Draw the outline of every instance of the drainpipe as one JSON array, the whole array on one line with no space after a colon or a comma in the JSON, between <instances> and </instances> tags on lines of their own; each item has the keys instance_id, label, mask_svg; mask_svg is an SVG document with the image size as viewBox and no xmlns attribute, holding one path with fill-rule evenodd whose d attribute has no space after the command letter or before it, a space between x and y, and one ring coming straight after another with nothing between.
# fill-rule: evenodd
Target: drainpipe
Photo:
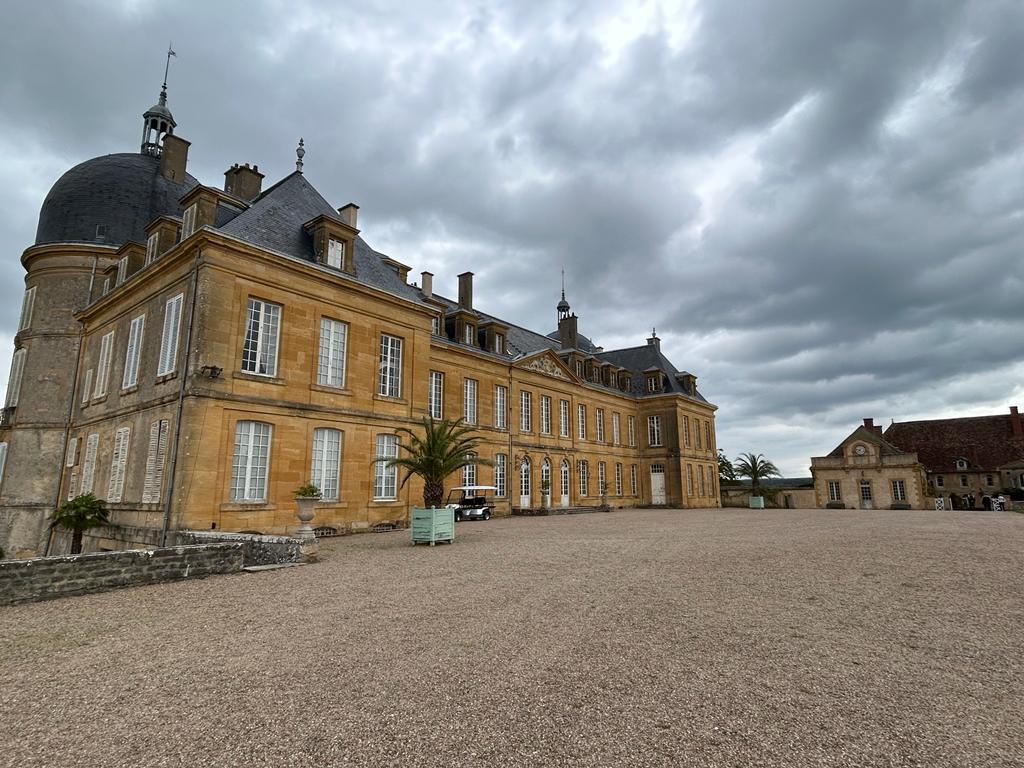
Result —
<instances>
[{"instance_id":1,"label":"drainpipe","mask_svg":"<svg viewBox=\"0 0 1024 768\"><path fill-rule=\"evenodd\" d=\"M512 389L513 367L511 361L508 366L508 390L506 399L504 416L508 435L508 456L506 464L506 492L509 503L509 510L511 515L513 497L512 490L518 486L520 470L515 469L513 474L514 457L513 453L512 420L512 410L511 406L513 395Z\"/></svg>"},{"instance_id":2,"label":"drainpipe","mask_svg":"<svg viewBox=\"0 0 1024 768\"><path fill-rule=\"evenodd\" d=\"M197 299L198 270L201 258L201 249L197 247L192 270L190 294L190 304L188 321L185 338L185 355L182 367L176 408L174 441L170 455L171 456L160 536L160 547L165 547L169 525L180 439L183 407L191 357L191 343Z\"/></svg>"},{"instance_id":3,"label":"drainpipe","mask_svg":"<svg viewBox=\"0 0 1024 768\"><path fill-rule=\"evenodd\" d=\"M62 490L62 484L59 479L63 477L66 449L70 434L76 397L75 383L77 383L84 347L83 342L85 327L83 322L79 320L79 346L71 380L72 384L65 424L63 445L64 449L59 458L56 474L58 479L56 496L53 506L55 511L60 505ZM91 303L99 256L94 254L85 306L83 309ZM50 527L43 556L49 556L53 537L53 529Z\"/></svg>"}]
</instances>

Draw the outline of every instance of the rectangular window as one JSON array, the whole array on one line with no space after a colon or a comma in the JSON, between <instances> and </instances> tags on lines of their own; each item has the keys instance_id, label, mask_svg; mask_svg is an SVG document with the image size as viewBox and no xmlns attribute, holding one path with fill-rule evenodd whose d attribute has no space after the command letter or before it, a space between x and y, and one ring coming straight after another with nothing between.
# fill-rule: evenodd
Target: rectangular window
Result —
<instances>
[{"instance_id":1,"label":"rectangular window","mask_svg":"<svg viewBox=\"0 0 1024 768\"><path fill-rule=\"evenodd\" d=\"M494 411L494 427L501 429L507 429L508 396L508 392L507 387L498 384L495 388Z\"/></svg>"},{"instance_id":2,"label":"rectangular window","mask_svg":"<svg viewBox=\"0 0 1024 768\"><path fill-rule=\"evenodd\" d=\"M935 483L936 487L941 488L945 487L944 486L944 477L942 476L936 476L935 481Z\"/></svg>"},{"instance_id":3,"label":"rectangular window","mask_svg":"<svg viewBox=\"0 0 1024 768\"><path fill-rule=\"evenodd\" d=\"M269 454L272 426L267 423L252 421L237 421L236 428L230 496L232 501L265 501L267 497L267 483L269 464Z\"/></svg>"},{"instance_id":4,"label":"rectangular window","mask_svg":"<svg viewBox=\"0 0 1024 768\"><path fill-rule=\"evenodd\" d=\"M652 376L647 378L647 388L648 392L656 392L658 389L658 383L657 378Z\"/></svg>"},{"instance_id":5,"label":"rectangular window","mask_svg":"<svg viewBox=\"0 0 1024 768\"><path fill-rule=\"evenodd\" d=\"M0 484L2 484L5 469L8 446L8 442L0 442Z\"/></svg>"},{"instance_id":6,"label":"rectangular window","mask_svg":"<svg viewBox=\"0 0 1024 768\"><path fill-rule=\"evenodd\" d=\"M397 467L387 465L386 459L395 458L398 454L398 439L396 435L380 434L376 436L376 455L374 485L374 500L390 500L396 498L397 492Z\"/></svg>"},{"instance_id":7,"label":"rectangular window","mask_svg":"<svg viewBox=\"0 0 1024 768\"><path fill-rule=\"evenodd\" d=\"M551 434L551 396L542 395L540 398L540 431L544 434Z\"/></svg>"},{"instance_id":8,"label":"rectangular window","mask_svg":"<svg viewBox=\"0 0 1024 768\"><path fill-rule=\"evenodd\" d=\"M596 425L595 423L596 431L596 438L598 442L604 442L605 438L605 432L604 413L603 409L596 409L595 413Z\"/></svg>"},{"instance_id":9,"label":"rectangular window","mask_svg":"<svg viewBox=\"0 0 1024 768\"><path fill-rule=\"evenodd\" d=\"M622 496L622 467L621 463L616 463L615 468L615 496Z\"/></svg>"},{"instance_id":10,"label":"rectangular window","mask_svg":"<svg viewBox=\"0 0 1024 768\"><path fill-rule=\"evenodd\" d=\"M994 479L993 475L989 474L987 474L985 482L986 486L990 486L990 487L994 485Z\"/></svg>"},{"instance_id":11,"label":"rectangular window","mask_svg":"<svg viewBox=\"0 0 1024 768\"><path fill-rule=\"evenodd\" d=\"M532 429L532 393L527 391L521 391L520 414L520 432L530 432Z\"/></svg>"},{"instance_id":12,"label":"rectangular window","mask_svg":"<svg viewBox=\"0 0 1024 768\"><path fill-rule=\"evenodd\" d=\"M432 335L440 335L440 317L436 316L431 316L431 331Z\"/></svg>"},{"instance_id":13,"label":"rectangular window","mask_svg":"<svg viewBox=\"0 0 1024 768\"><path fill-rule=\"evenodd\" d=\"M472 345L474 342L474 327L469 324L465 324L463 330L463 342L468 345Z\"/></svg>"},{"instance_id":14,"label":"rectangular window","mask_svg":"<svg viewBox=\"0 0 1024 768\"><path fill-rule=\"evenodd\" d=\"M318 363L317 370L317 385L343 388L345 384L347 336L348 324L325 317L321 319Z\"/></svg>"},{"instance_id":15,"label":"rectangular window","mask_svg":"<svg viewBox=\"0 0 1024 768\"><path fill-rule=\"evenodd\" d=\"M110 290L111 286L111 282L110 277L105 277L103 282L101 295L105 296Z\"/></svg>"},{"instance_id":16,"label":"rectangular window","mask_svg":"<svg viewBox=\"0 0 1024 768\"><path fill-rule=\"evenodd\" d=\"M586 439L586 406L583 404L578 404L577 408L578 434L578 439Z\"/></svg>"},{"instance_id":17,"label":"rectangular window","mask_svg":"<svg viewBox=\"0 0 1024 768\"><path fill-rule=\"evenodd\" d=\"M196 221L198 204L194 203L185 210L183 217L183 222L181 232L181 240L184 240L193 234L196 228Z\"/></svg>"},{"instance_id":18,"label":"rectangular window","mask_svg":"<svg viewBox=\"0 0 1024 768\"><path fill-rule=\"evenodd\" d=\"M463 420L468 424L477 424L477 404L478 382L473 379L464 379L464 397Z\"/></svg>"},{"instance_id":19,"label":"rectangular window","mask_svg":"<svg viewBox=\"0 0 1024 768\"><path fill-rule=\"evenodd\" d=\"M275 376L281 307L261 300L250 298L247 305L246 333L243 347L241 371L259 375Z\"/></svg>"},{"instance_id":20,"label":"rectangular window","mask_svg":"<svg viewBox=\"0 0 1024 768\"><path fill-rule=\"evenodd\" d=\"M612 412L612 441L614 445L620 445L620 414L616 412Z\"/></svg>"},{"instance_id":21,"label":"rectangular window","mask_svg":"<svg viewBox=\"0 0 1024 768\"><path fill-rule=\"evenodd\" d=\"M120 258L117 265L117 269L115 281L115 286L119 286L124 283L127 277L128 261L128 256Z\"/></svg>"},{"instance_id":22,"label":"rectangular window","mask_svg":"<svg viewBox=\"0 0 1024 768\"><path fill-rule=\"evenodd\" d=\"M836 502L841 501L841 486L839 481L828 481L828 494L830 502Z\"/></svg>"},{"instance_id":23,"label":"rectangular window","mask_svg":"<svg viewBox=\"0 0 1024 768\"><path fill-rule=\"evenodd\" d=\"M342 269L344 264L345 254L345 242L331 238L328 242L327 265L337 269Z\"/></svg>"},{"instance_id":24,"label":"rectangular window","mask_svg":"<svg viewBox=\"0 0 1024 768\"><path fill-rule=\"evenodd\" d=\"M500 333L495 333L494 338L494 352L498 354L504 354L505 350L505 346L504 335Z\"/></svg>"},{"instance_id":25,"label":"rectangular window","mask_svg":"<svg viewBox=\"0 0 1024 768\"><path fill-rule=\"evenodd\" d=\"M712 450L712 445L710 429L710 422L705 420L704 425L704 432L705 440L704 444L707 450Z\"/></svg>"},{"instance_id":26,"label":"rectangular window","mask_svg":"<svg viewBox=\"0 0 1024 768\"><path fill-rule=\"evenodd\" d=\"M93 373L93 369L88 369L85 373L83 380L82 394L81 401L82 405L87 405L90 399L92 385Z\"/></svg>"},{"instance_id":27,"label":"rectangular window","mask_svg":"<svg viewBox=\"0 0 1024 768\"><path fill-rule=\"evenodd\" d=\"M496 496L501 497L506 497L507 475L507 456L504 454L496 454L494 461L494 484L496 487Z\"/></svg>"},{"instance_id":28,"label":"rectangular window","mask_svg":"<svg viewBox=\"0 0 1024 768\"><path fill-rule=\"evenodd\" d=\"M157 503L161 501L163 473L167 449L168 430L169 422L166 418L152 422L151 426L146 465L142 498L142 503Z\"/></svg>"},{"instance_id":29,"label":"rectangular window","mask_svg":"<svg viewBox=\"0 0 1024 768\"><path fill-rule=\"evenodd\" d=\"M15 350L12 358L6 400L6 407L14 407L18 405L22 383L25 359L27 352L25 348ZM88 400L88 388L85 394L85 399Z\"/></svg>"},{"instance_id":30,"label":"rectangular window","mask_svg":"<svg viewBox=\"0 0 1024 768\"><path fill-rule=\"evenodd\" d=\"M860 496L863 501L872 501L872 494L871 485L870 481L860 481Z\"/></svg>"},{"instance_id":31,"label":"rectangular window","mask_svg":"<svg viewBox=\"0 0 1024 768\"><path fill-rule=\"evenodd\" d=\"M577 462L577 469L579 480L579 494L582 498L588 495L589 475L588 461L582 460Z\"/></svg>"},{"instance_id":32,"label":"rectangular window","mask_svg":"<svg viewBox=\"0 0 1024 768\"><path fill-rule=\"evenodd\" d=\"M73 437L69 439L66 450L65 461L65 467L73 467L77 461L78 437Z\"/></svg>"},{"instance_id":33,"label":"rectangular window","mask_svg":"<svg viewBox=\"0 0 1024 768\"><path fill-rule=\"evenodd\" d=\"M584 366L582 360L575 360L575 367L576 373L579 378L584 379Z\"/></svg>"},{"instance_id":34,"label":"rectangular window","mask_svg":"<svg viewBox=\"0 0 1024 768\"><path fill-rule=\"evenodd\" d=\"M892 481L892 488L893 500L896 502L902 502L906 500L906 493L904 480L898 479Z\"/></svg>"},{"instance_id":35,"label":"rectangular window","mask_svg":"<svg viewBox=\"0 0 1024 768\"><path fill-rule=\"evenodd\" d=\"M19 332L28 329L31 324L34 306L34 301L36 293L36 287L34 286L25 291L23 298L23 303L21 308L21 312L18 329Z\"/></svg>"},{"instance_id":36,"label":"rectangular window","mask_svg":"<svg viewBox=\"0 0 1024 768\"><path fill-rule=\"evenodd\" d=\"M101 341L93 397L96 398L106 395L108 385L114 338L114 330L102 336Z\"/></svg>"},{"instance_id":37,"label":"rectangular window","mask_svg":"<svg viewBox=\"0 0 1024 768\"><path fill-rule=\"evenodd\" d=\"M131 320L122 381L122 389L127 389L136 385L137 381L144 329L145 315L140 315Z\"/></svg>"},{"instance_id":38,"label":"rectangular window","mask_svg":"<svg viewBox=\"0 0 1024 768\"><path fill-rule=\"evenodd\" d=\"M606 470L606 463L602 461L598 463L598 490L600 495L607 495Z\"/></svg>"},{"instance_id":39,"label":"rectangular window","mask_svg":"<svg viewBox=\"0 0 1024 768\"><path fill-rule=\"evenodd\" d=\"M145 262L146 267L153 262L157 257L157 252L159 241L159 234L154 231L147 239Z\"/></svg>"},{"instance_id":40,"label":"rectangular window","mask_svg":"<svg viewBox=\"0 0 1024 768\"><path fill-rule=\"evenodd\" d=\"M470 464L463 467L462 480L463 486L476 486L476 464ZM467 459L475 458L475 453L467 453L466 456Z\"/></svg>"},{"instance_id":41,"label":"rectangular window","mask_svg":"<svg viewBox=\"0 0 1024 768\"><path fill-rule=\"evenodd\" d=\"M559 404L559 433L560 437L567 438L569 437L569 401L562 399Z\"/></svg>"},{"instance_id":42,"label":"rectangular window","mask_svg":"<svg viewBox=\"0 0 1024 768\"><path fill-rule=\"evenodd\" d=\"M443 418L443 407L444 373L436 371L430 371L428 378L428 414L431 418L439 420Z\"/></svg>"},{"instance_id":43,"label":"rectangular window","mask_svg":"<svg viewBox=\"0 0 1024 768\"><path fill-rule=\"evenodd\" d=\"M695 418L694 431L695 443L698 450L702 449L701 433L700 428L700 420Z\"/></svg>"},{"instance_id":44,"label":"rectangular window","mask_svg":"<svg viewBox=\"0 0 1024 768\"><path fill-rule=\"evenodd\" d=\"M637 465L634 464L630 466L630 492L632 496L637 496Z\"/></svg>"},{"instance_id":45,"label":"rectangular window","mask_svg":"<svg viewBox=\"0 0 1024 768\"><path fill-rule=\"evenodd\" d=\"M341 445L342 434L340 430L329 428L317 428L313 430L311 479L311 483L319 488L322 499L333 501L339 499L339 484Z\"/></svg>"},{"instance_id":46,"label":"rectangular window","mask_svg":"<svg viewBox=\"0 0 1024 768\"><path fill-rule=\"evenodd\" d=\"M122 501L127 460L129 447L130 427L121 427L115 433L114 447L108 483L107 501L117 503Z\"/></svg>"},{"instance_id":47,"label":"rectangular window","mask_svg":"<svg viewBox=\"0 0 1024 768\"><path fill-rule=\"evenodd\" d=\"M694 489L693 474L693 468L691 464L686 464L686 472L687 496L693 496Z\"/></svg>"},{"instance_id":48,"label":"rectangular window","mask_svg":"<svg viewBox=\"0 0 1024 768\"><path fill-rule=\"evenodd\" d=\"M379 366L379 385L378 394L383 396L396 398L401 397L402 339L386 334L381 334Z\"/></svg>"},{"instance_id":49,"label":"rectangular window","mask_svg":"<svg viewBox=\"0 0 1024 768\"><path fill-rule=\"evenodd\" d=\"M654 447L662 446L661 439L661 421L660 416L655 415L648 417L648 438L649 446Z\"/></svg>"},{"instance_id":50,"label":"rectangular window","mask_svg":"<svg viewBox=\"0 0 1024 768\"><path fill-rule=\"evenodd\" d=\"M689 448L691 445L690 422L689 416L683 416L683 431L684 447Z\"/></svg>"},{"instance_id":51,"label":"rectangular window","mask_svg":"<svg viewBox=\"0 0 1024 768\"><path fill-rule=\"evenodd\" d=\"M703 465L698 465L697 468L698 490L698 495L702 497L706 495L705 492L705 478L704 469Z\"/></svg>"},{"instance_id":52,"label":"rectangular window","mask_svg":"<svg viewBox=\"0 0 1024 768\"><path fill-rule=\"evenodd\" d=\"M635 422L635 418L632 416L627 416L627 438L629 447L636 447Z\"/></svg>"},{"instance_id":53,"label":"rectangular window","mask_svg":"<svg viewBox=\"0 0 1024 768\"><path fill-rule=\"evenodd\" d=\"M80 494L92 493L93 489L96 461L99 443L99 434L94 433L87 436L82 466L82 472L80 488Z\"/></svg>"},{"instance_id":54,"label":"rectangular window","mask_svg":"<svg viewBox=\"0 0 1024 768\"><path fill-rule=\"evenodd\" d=\"M960 485L962 487L968 487L968 479L966 475L961 475L959 479Z\"/></svg>"},{"instance_id":55,"label":"rectangular window","mask_svg":"<svg viewBox=\"0 0 1024 768\"><path fill-rule=\"evenodd\" d=\"M157 375L161 376L173 373L176 369L177 356L183 294L179 294L166 301L164 313L160 352Z\"/></svg>"}]
</instances>

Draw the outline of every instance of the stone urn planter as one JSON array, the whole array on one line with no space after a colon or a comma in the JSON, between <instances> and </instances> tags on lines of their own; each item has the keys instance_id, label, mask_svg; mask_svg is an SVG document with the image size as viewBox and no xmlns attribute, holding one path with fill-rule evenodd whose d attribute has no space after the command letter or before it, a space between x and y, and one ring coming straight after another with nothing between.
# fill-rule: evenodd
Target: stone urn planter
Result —
<instances>
[{"instance_id":1,"label":"stone urn planter","mask_svg":"<svg viewBox=\"0 0 1024 768\"><path fill-rule=\"evenodd\" d=\"M312 483L306 483L295 490L294 494L297 507L296 517L301 521L296 533L297 538L307 541L315 541L315 533L310 524L315 515L315 506L321 499L320 489Z\"/></svg>"},{"instance_id":2,"label":"stone urn planter","mask_svg":"<svg viewBox=\"0 0 1024 768\"><path fill-rule=\"evenodd\" d=\"M447 507L415 508L411 510L410 530L413 544L428 543L433 546L439 541L454 542L455 524L453 508Z\"/></svg>"}]
</instances>

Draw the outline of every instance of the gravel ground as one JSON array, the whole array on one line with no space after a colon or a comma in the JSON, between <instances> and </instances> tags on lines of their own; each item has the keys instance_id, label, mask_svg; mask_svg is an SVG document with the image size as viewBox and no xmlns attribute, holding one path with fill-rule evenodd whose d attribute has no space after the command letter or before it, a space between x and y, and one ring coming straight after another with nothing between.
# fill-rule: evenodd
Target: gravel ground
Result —
<instances>
[{"instance_id":1,"label":"gravel ground","mask_svg":"<svg viewBox=\"0 0 1024 768\"><path fill-rule=\"evenodd\" d=\"M602 514L460 523L456 545L412 548L404 532L330 540L318 565L131 589L0 609L0 765L17 766L900 766L1024 766L1024 566L1024 515L980 513L700 510L631 510Z\"/></svg>"}]
</instances>

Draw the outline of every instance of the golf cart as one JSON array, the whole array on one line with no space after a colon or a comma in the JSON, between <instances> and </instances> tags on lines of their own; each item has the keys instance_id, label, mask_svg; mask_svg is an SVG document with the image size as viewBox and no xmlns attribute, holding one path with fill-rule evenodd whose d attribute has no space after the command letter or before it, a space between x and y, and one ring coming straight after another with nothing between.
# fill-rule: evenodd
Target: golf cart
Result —
<instances>
[{"instance_id":1,"label":"golf cart","mask_svg":"<svg viewBox=\"0 0 1024 768\"><path fill-rule=\"evenodd\" d=\"M449 493L447 507L453 509L455 522L467 519L476 519L489 520L492 514L493 502L493 494L498 489L494 486L471 485L452 488Z\"/></svg>"}]
</instances>

